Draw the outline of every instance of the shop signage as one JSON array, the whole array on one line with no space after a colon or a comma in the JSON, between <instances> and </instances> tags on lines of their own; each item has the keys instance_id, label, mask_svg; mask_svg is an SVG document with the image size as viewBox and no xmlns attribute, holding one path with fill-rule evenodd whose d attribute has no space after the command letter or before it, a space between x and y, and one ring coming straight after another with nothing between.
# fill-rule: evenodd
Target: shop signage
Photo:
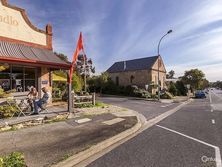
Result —
<instances>
[{"instance_id":1,"label":"shop signage","mask_svg":"<svg viewBox=\"0 0 222 167\"><path fill-rule=\"evenodd\" d=\"M43 85L47 85L48 84L48 80L43 80L42 83Z\"/></svg>"},{"instance_id":2,"label":"shop signage","mask_svg":"<svg viewBox=\"0 0 222 167\"><path fill-rule=\"evenodd\" d=\"M14 26L18 26L19 25L18 21L11 16L7 15L6 16L0 15L0 22Z\"/></svg>"}]
</instances>

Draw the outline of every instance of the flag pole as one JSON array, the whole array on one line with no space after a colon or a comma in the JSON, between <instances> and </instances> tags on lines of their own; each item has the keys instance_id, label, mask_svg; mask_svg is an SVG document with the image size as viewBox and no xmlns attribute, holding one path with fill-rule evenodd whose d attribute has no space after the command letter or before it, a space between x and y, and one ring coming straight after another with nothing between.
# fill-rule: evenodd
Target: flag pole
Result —
<instances>
[{"instance_id":1,"label":"flag pole","mask_svg":"<svg viewBox=\"0 0 222 167\"><path fill-rule=\"evenodd\" d=\"M75 64L80 50L83 50L82 34L82 33L80 32L79 38L78 40L76 49L73 55L73 59L70 67L68 79L68 110L70 114L72 111L72 106L73 108L72 103L73 103L72 98L72 92L71 94L72 88L72 81L73 69Z\"/></svg>"},{"instance_id":2,"label":"flag pole","mask_svg":"<svg viewBox=\"0 0 222 167\"><path fill-rule=\"evenodd\" d=\"M72 111L72 96L71 98L72 94L71 95L72 87L72 82L70 82L70 78L71 76L69 72L68 72L67 76L68 75L67 79L68 77L68 112L71 113Z\"/></svg>"}]
</instances>

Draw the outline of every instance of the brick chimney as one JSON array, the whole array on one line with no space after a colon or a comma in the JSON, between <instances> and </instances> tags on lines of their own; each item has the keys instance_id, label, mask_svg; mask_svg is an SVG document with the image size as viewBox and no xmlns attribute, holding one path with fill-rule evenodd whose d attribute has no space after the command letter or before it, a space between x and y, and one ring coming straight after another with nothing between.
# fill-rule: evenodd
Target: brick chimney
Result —
<instances>
[{"instance_id":1,"label":"brick chimney","mask_svg":"<svg viewBox=\"0 0 222 167\"><path fill-rule=\"evenodd\" d=\"M47 42L46 40L48 48L48 49L52 50L52 26L49 24L47 24L46 26L46 30L47 40L46 38Z\"/></svg>"},{"instance_id":2,"label":"brick chimney","mask_svg":"<svg viewBox=\"0 0 222 167\"><path fill-rule=\"evenodd\" d=\"M8 4L8 0L1 0L1 1L3 5L7 5Z\"/></svg>"}]
</instances>

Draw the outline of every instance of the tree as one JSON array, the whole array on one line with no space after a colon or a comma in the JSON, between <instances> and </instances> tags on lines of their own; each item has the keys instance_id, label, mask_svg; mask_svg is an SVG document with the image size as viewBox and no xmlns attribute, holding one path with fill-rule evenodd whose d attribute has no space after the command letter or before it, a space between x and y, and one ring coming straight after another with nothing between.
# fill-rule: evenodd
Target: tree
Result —
<instances>
[{"instance_id":1,"label":"tree","mask_svg":"<svg viewBox=\"0 0 222 167\"><path fill-rule=\"evenodd\" d=\"M203 89L210 87L208 86L210 85L208 80L206 79L204 79L202 80L200 86L201 84L200 88Z\"/></svg>"},{"instance_id":2,"label":"tree","mask_svg":"<svg viewBox=\"0 0 222 167\"><path fill-rule=\"evenodd\" d=\"M79 55L76 63L76 69L78 74L84 78L84 88L86 92L86 79L93 73L95 73L95 66L94 68L92 64L92 60L87 58L86 55Z\"/></svg>"},{"instance_id":3,"label":"tree","mask_svg":"<svg viewBox=\"0 0 222 167\"><path fill-rule=\"evenodd\" d=\"M187 91L188 91L183 82L181 81L177 81L175 86L176 86L177 91L177 95L180 96L186 96L187 95Z\"/></svg>"},{"instance_id":4,"label":"tree","mask_svg":"<svg viewBox=\"0 0 222 167\"><path fill-rule=\"evenodd\" d=\"M68 57L62 53L60 53L54 52L54 54L58 56L60 59L66 62L70 62L68 60Z\"/></svg>"},{"instance_id":5,"label":"tree","mask_svg":"<svg viewBox=\"0 0 222 167\"><path fill-rule=\"evenodd\" d=\"M177 89L175 85L175 83L171 82L168 89L171 94L175 96L177 95Z\"/></svg>"},{"instance_id":6,"label":"tree","mask_svg":"<svg viewBox=\"0 0 222 167\"><path fill-rule=\"evenodd\" d=\"M205 75L201 70L196 69L192 69L188 71L185 71L184 76L182 76L182 81L184 84L188 84L190 85L192 90L196 90L201 88L201 84L205 78L204 79Z\"/></svg>"},{"instance_id":7,"label":"tree","mask_svg":"<svg viewBox=\"0 0 222 167\"><path fill-rule=\"evenodd\" d=\"M170 70L166 76L167 79L173 79L174 78L175 72L176 71L172 70L171 71Z\"/></svg>"},{"instance_id":8,"label":"tree","mask_svg":"<svg viewBox=\"0 0 222 167\"><path fill-rule=\"evenodd\" d=\"M215 82L209 83L209 86L212 87L218 88L222 89L222 81L217 81Z\"/></svg>"}]
</instances>

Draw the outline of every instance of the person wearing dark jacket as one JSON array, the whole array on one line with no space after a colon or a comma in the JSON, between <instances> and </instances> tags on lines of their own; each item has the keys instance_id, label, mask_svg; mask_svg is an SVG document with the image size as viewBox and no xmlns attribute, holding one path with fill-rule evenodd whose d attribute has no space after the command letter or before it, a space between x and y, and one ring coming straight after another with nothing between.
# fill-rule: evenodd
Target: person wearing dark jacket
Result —
<instances>
[{"instance_id":1,"label":"person wearing dark jacket","mask_svg":"<svg viewBox=\"0 0 222 167\"><path fill-rule=\"evenodd\" d=\"M42 98L37 101L34 102L34 113L33 111L32 115L39 114L39 113L38 109L41 108L42 110L43 106L43 105L47 104L49 100L50 96L50 94L47 88L45 87L42 88L43 93L44 93Z\"/></svg>"}]
</instances>

